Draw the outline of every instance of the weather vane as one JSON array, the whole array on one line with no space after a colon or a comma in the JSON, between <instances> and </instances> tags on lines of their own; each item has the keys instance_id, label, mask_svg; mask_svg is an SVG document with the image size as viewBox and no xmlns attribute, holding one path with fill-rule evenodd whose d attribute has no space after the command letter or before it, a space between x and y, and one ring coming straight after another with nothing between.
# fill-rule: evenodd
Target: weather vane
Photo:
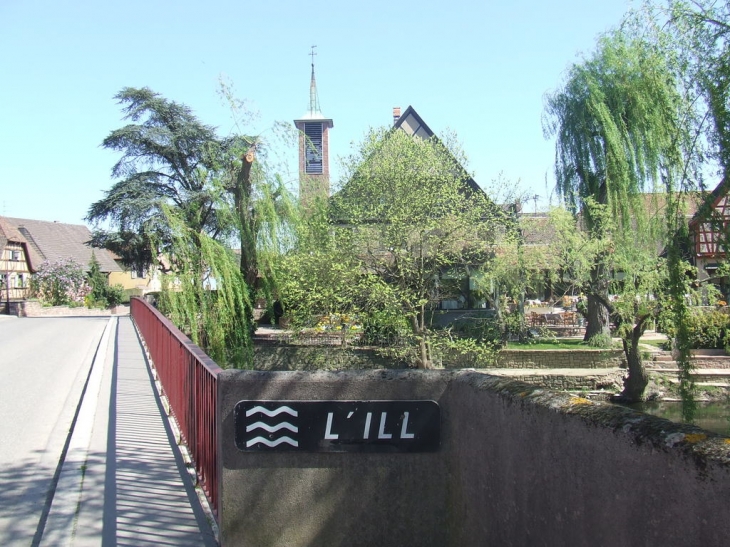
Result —
<instances>
[{"instance_id":1,"label":"weather vane","mask_svg":"<svg viewBox=\"0 0 730 547\"><path fill-rule=\"evenodd\" d=\"M312 57L312 66L314 66L314 56L318 54L315 51L316 45L312 45L311 47L311 51L309 55Z\"/></svg>"}]
</instances>

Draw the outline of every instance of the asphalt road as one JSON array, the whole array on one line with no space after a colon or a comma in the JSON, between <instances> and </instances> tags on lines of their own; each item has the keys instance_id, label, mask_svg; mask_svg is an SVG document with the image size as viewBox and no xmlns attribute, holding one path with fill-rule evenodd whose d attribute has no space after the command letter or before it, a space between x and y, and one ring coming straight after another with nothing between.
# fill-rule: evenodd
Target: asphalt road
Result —
<instances>
[{"instance_id":1,"label":"asphalt road","mask_svg":"<svg viewBox=\"0 0 730 547\"><path fill-rule=\"evenodd\" d=\"M0 316L0 546L29 546L33 541L72 421L97 348L109 318L19 318L11 316Z\"/></svg>"}]
</instances>

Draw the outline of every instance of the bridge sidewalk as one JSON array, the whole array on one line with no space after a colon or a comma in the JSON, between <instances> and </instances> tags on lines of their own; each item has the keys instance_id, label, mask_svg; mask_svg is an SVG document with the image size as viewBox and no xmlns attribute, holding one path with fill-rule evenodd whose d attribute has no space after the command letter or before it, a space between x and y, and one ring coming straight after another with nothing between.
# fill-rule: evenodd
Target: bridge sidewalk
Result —
<instances>
[{"instance_id":1,"label":"bridge sidewalk","mask_svg":"<svg viewBox=\"0 0 730 547\"><path fill-rule=\"evenodd\" d=\"M111 318L96 357L50 510L40 545L105 546L216 546L210 523L196 493L154 387L154 382L139 339L130 317Z\"/></svg>"}]
</instances>

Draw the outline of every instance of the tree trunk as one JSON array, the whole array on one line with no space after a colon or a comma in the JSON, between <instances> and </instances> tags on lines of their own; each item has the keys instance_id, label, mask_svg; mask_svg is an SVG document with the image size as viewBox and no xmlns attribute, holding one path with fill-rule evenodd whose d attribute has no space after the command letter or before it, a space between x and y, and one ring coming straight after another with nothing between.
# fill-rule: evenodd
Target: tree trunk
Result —
<instances>
[{"instance_id":1,"label":"tree trunk","mask_svg":"<svg viewBox=\"0 0 730 547\"><path fill-rule=\"evenodd\" d=\"M422 369L433 369L433 364L431 360L430 348L424 323L425 314L422 309L417 315L411 316L410 321L412 331L418 340L418 349L417 368Z\"/></svg>"},{"instance_id":2,"label":"tree trunk","mask_svg":"<svg viewBox=\"0 0 730 547\"><path fill-rule=\"evenodd\" d=\"M633 328L630 340L623 339L623 346L628 365L628 374L624 380L624 387L620 397L623 400L630 402L638 402L644 400L644 392L648 383L648 375L645 369L639 348L639 341L640 337L643 332L643 321Z\"/></svg>"},{"instance_id":3,"label":"tree trunk","mask_svg":"<svg viewBox=\"0 0 730 547\"><path fill-rule=\"evenodd\" d=\"M605 335L610 336L610 319L609 312L605 305L595 295L587 295L587 323L584 341L589 341L594 335Z\"/></svg>"},{"instance_id":4,"label":"tree trunk","mask_svg":"<svg viewBox=\"0 0 730 547\"><path fill-rule=\"evenodd\" d=\"M245 323L249 328L253 328L253 311L258 273L258 265L256 251L256 220L253 209L252 198L251 169L255 158L253 149L249 149L241 158L242 165L236 179L236 185L234 189L234 201L240 224L240 245L241 249L240 266L241 273L246 283L249 301L245 311Z\"/></svg>"}]
</instances>

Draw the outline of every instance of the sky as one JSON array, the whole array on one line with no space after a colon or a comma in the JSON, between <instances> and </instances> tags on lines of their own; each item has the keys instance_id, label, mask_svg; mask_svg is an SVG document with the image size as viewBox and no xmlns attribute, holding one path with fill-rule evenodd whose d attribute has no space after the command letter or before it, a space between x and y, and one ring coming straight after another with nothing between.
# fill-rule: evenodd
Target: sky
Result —
<instances>
[{"instance_id":1,"label":"sky","mask_svg":"<svg viewBox=\"0 0 730 547\"><path fill-rule=\"evenodd\" d=\"M544 97L559 88L570 65L593 51L597 36L617 26L630 6L629 0L457 0L449 2L424 0L350 2L336 1L156 0L0 0L0 216L83 224L88 208L112 186L111 169L121 155L99 146L106 136L126 123L114 97L123 87L148 87L167 98L188 105L203 123L216 126L221 137L238 131L274 140L276 122L290 123L308 111L312 45L316 45L315 68L321 111L335 122L329 138L333 186L343 171L339 165L370 128L392 124L392 107L413 107L437 135L453 131L461 142L476 182L488 190L497 178L518 186L524 195L541 197L526 203L526 210L545 208L553 197L554 141L543 136ZM220 81L225 81L257 116L242 128L233 122L230 106L220 96ZM282 176L296 188L296 149L288 149L280 155Z\"/></svg>"}]
</instances>

